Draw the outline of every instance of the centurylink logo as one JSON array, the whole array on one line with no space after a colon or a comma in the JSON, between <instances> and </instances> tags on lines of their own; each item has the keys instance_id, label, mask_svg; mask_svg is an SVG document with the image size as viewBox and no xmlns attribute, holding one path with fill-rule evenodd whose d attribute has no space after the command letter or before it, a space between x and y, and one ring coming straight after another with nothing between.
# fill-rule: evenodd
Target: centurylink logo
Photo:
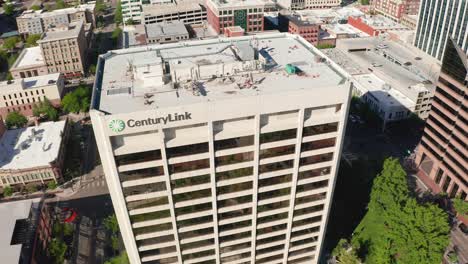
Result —
<instances>
[{"instance_id":1,"label":"centurylink logo","mask_svg":"<svg viewBox=\"0 0 468 264\"><path fill-rule=\"evenodd\" d=\"M109 124L109 128L114 132L120 132L124 130L125 128L125 122L123 120L115 119L116 120L112 120Z\"/></svg>"}]
</instances>

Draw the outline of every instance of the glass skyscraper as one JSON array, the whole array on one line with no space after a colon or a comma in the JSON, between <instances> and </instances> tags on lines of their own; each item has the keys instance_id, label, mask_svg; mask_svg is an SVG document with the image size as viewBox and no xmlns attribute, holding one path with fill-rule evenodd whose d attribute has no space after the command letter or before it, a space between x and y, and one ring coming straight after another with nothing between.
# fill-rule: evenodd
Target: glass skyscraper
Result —
<instances>
[{"instance_id":1,"label":"glass skyscraper","mask_svg":"<svg viewBox=\"0 0 468 264\"><path fill-rule=\"evenodd\" d=\"M425 1L421 1L416 35L414 43L415 46L439 60L442 59L446 43L449 36L467 53L468 47L468 34L467 30L468 24L468 0L427 0Z\"/></svg>"}]
</instances>

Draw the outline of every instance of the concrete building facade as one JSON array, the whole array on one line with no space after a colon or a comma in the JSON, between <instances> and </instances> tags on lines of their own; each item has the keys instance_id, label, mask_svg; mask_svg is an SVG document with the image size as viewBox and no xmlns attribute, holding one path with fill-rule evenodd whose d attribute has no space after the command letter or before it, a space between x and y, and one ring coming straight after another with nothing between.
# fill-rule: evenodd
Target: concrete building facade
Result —
<instances>
[{"instance_id":1,"label":"concrete building facade","mask_svg":"<svg viewBox=\"0 0 468 264\"><path fill-rule=\"evenodd\" d=\"M10 186L14 188L19 189L26 185L45 185L51 181L60 182L62 177L62 168L65 156L65 149L69 131L69 127L66 120L65 121L49 122L42 123L36 126L18 129L8 130L3 133L0 138L0 187Z\"/></svg>"},{"instance_id":2,"label":"concrete building facade","mask_svg":"<svg viewBox=\"0 0 468 264\"><path fill-rule=\"evenodd\" d=\"M146 35L146 42L149 44L160 44L176 42L190 39L189 38L189 33L183 22L177 21L172 22L168 22L155 24L151 24L145 25Z\"/></svg>"},{"instance_id":3,"label":"concrete building facade","mask_svg":"<svg viewBox=\"0 0 468 264\"><path fill-rule=\"evenodd\" d=\"M32 106L42 101L46 98L55 106L59 106L63 94L64 84L64 77L59 73L54 74L51 74L13 80L9 81L0 82L0 115L5 119L9 112L17 111L26 116L32 116Z\"/></svg>"},{"instance_id":4,"label":"concrete building facade","mask_svg":"<svg viewBox=\"0 0 468 264\"><path fill-rule=\"evenodd\" d=\"M43 33L49 29L61 25L67 25L73 22L82 20L86 23L91 23L94 27L96 26L95 15L95 2L88 2L87 4L83 4L76 7L56 10L48 12L41 10L36 11L32 10L24 11L21 15L16 18L19 33L28 35L33 34L39 34Z\"/></svg>"},{"instance_id":5,"label":"concrete building facade","mask_svg":"<svg viewBox=\"0 0 468 264\"><path fill-rule=\"evenodd\" d=\"M142 8L142 23L147 24L159 23L168 22L174 22L178 21L183 23L193 25L193 24L198 25L202 24L203 22L207 20L207 12L205 6L197 1L190 1L183 1L179 3L160 5L144 5Z\"/></svg>"},{"instance_id":6,"label":"concrete building facade","mask_svg":"<svg viewBox=\"0 0 468 264\"><path fill-rule=\"evenodd\" d=\"M263 22L264 2L257 0L249 0L245 1L239 0L208 0L206 4L207 10L207 19L209 24L213 27L215 31L221 34L224 33L224 27L240 26L247 32L256 32L263 31Z\"/></svg>"},{"instance_id":7,"label":"concrete building facade","mask_svg":"<svg viewBox=\"0 0 468 264\"><path fill-rule=\"evenodd\" d=\"M83 21L77 21L65 26L57 27L48 31L42 35L42 39L37 42L39 45L49 73L54 73L59 72L63 73L65 78L81 77L85 71L86 63L85 59L87 44Z\"/></svg>"},{"instance_id":8,"label":"concrete building facade","mask_svg":"<svg viewBox=\"0 0 468 264\"><path fill-rule=\"evenodd\" d=\"M445 48L445 44L449 37L455 40L456 44L460 46L463 51L468 52L468 1L464 0L429 0L421 2L418 22L414 44L415 46L439 60L442 60Z\"/></svg>"},{"instance_id":9,"label":"concrete building facade","mask_svg":"<svg viewBox=\"0 0 468 264\"><path fill-rule=\"evenodd\" d=\"M10 72L15 80L16 79L32 77L37 76L44 75L48 74L47 66L42 55L41 49L38 45L37 47L25 48L20 54L15 62L11 67Z\"/></svg>"},{"instance_id":10,"label":"concrete building facade","mask_svg":"<svg viewBox=\"0 0 468 264\"><path fill-rule=\"evenodd\" d=\"M417 154L415 162L419 169L418 176L424 182L436 193L443 192L447 193L449 197L454 197L459 195L462 199L467 200L468 186L467 158L468 152L466 143L468 142L468 102L467 98L468 86L468 66L467 55L457 45L454 40L449 39L447 43L443 58L441 71L437 85L436 92L432 102L432 108L428 119L426 123L423 135L417 150Z\"/></svg>"},{"instance_id":11,"label":"concrete building facade","mask_svg":"<svg viewBox=\"0 0 468 264\"><path fill-rule=\"evenodd\" d=\"M114 51L99 58L98 73L93 93L91 117L106 178L127 252L131 263L295 263L318 263L338 167L350 98L351 85L345 72L300 36L280 33L177 43Z\"/></svg>"},{"instance_id":12,"label":"concrete building facade","mask_svg":"<svg viewBox=\"0 0 468 264\"><path fill-rule=\"evenodd\" d=\"M405 15L417 15L419 10L419 5L421 0L372 0L371 5L372 9L376 12L397 22L399 22L401 18Z\"/></svg>"},{"instance_id":13,"label":"concrete building facade","mask_svg":"<svg viewBox=\"0 0 468 264\"><path fill-rule=\"evenodd\" d=\"M289 10L293 10L314 9L327 9L337 7L339 7L341 3L341 0L278 0L278 4L282 7Z\"/></svg>"}]
</instances>

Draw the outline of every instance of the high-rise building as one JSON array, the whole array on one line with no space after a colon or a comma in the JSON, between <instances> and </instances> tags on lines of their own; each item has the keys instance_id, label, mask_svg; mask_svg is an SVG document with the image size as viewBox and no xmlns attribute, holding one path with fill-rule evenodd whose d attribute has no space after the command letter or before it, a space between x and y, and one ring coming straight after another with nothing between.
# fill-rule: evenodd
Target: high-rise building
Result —
<instances>
[{"instance_id":1,"label":"high-rise building","mask_svg":"<svg viewBox=\"0 0 468 264\"><path fill-rule=\"evenodd\" d=\"M300 36L277 33L169 44L113 51L100 56L90 113L107 182L122 235L131 263L318 263L337 172L350 97L351 86L346 73Z\"/></svg>"},{"instance_id":2,"label":"high-rise building","mask_svg":"<svg viewBox=\"0 0 468 264\"><path fill-rule=\"evenodd\" d=\"M426 123L423 136L419 145L415 162L419 169L418 176L424 182L435 192L446 192L451 198L459 194L462 199L466 199L468 188L467 156L468 128L468 104L467 100L468 82L468 65L467 56L456 44L454 40L448 39L444 56L441 71L436 90L432 103L432 108Z\"/></svg>"},{"instance_id":3,"label":"high-rise building","mask_svg":"<svg viewBox=\"0 0 468 264\"><path fill-rule=\"evenodd\" d=\"M468 0L427 0L421 2L418 22L414 44L415 46L439 60L443 59L443 54L447 40L450 36L466 53L468 50L468 34L467 30L468 26Z\"/></svg>"},{"instance_id":4,"label":"high-rise building","mask_svg":"<svg viewBox=\"0 0 468 264\"><path fill-rule=\"evenodd\" d=\"M395 21L399 22L401 18L405 15L417 15L419 8L420 0L371 0L371 6L376 12L385 16Z\"/></svg>"}]
</instances>

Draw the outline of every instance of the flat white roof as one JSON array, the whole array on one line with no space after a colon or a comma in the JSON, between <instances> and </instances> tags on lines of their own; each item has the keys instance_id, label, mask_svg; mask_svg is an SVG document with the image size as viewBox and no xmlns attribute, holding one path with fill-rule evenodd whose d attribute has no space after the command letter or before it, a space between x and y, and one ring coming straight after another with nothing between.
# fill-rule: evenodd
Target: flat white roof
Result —
<instances>
[{"instance_id":1,"label":"flat white roof","mask_svg":"<svg viewBox=\"0 0 468 264\"><path fill-rule=\"evenodd\" d=\"M14 79L9 83L6 81L0 82L0 93L7 93L16 91L21 90L41 87L56 84L60 77L61 73L52 73L54 74L43 75L31 77L20 79Z\"/></svg>"},{"instance_id":2,"label":"flat white roof","mask_svg":"<svg viewBox=\"0 0 468 264\"><path fill-rule=\"evenodd\" d=\"M360 37L368 37L370 36L366 33L348 24L344 24L334 23L335 24L330 24L324 25L324 28L332 30L335 34L354 34Z\"/></svg>"},{"instance_id":3,"label":"flat white roof","mask_svg":"<svg viewBox=\"0 0 468 264\"><path fill-rule=\"evenodd\" d=\"M312 21L316 21L319 20L325 22L336 22L339 20L348 19L349 16L358 17L364 16L365 14L357 8L353 7L338 7L334 8L328 9L323 9L301 10L295 11L295 13L303 17L303 19L308 19Z\"/></svg>"},{"instance_id":4,"label":"flat white roof","mask_svg":"<svg viewBox=\"0 0 468 264\"><path fill-rule=\"evenodd\" d=\"M0 244L0 248L2 263L19 263L22 248L22 244L11 245L11 241L16 223L17 220L25 219L29 217L30 212L33 205L33 203L37 203L40 201L40 197L35 199L17 201L5 203L0 203Z\"/></svg>"},{"instance_id":5,"label":"flat white roof","mask_svg":"<svg viewBox=\"0 0 468 264\"><path fill-rule=\"evenodd\" d=\"M44 33L43 34L41 40L38 41L38 43L56 40L62 39L73 38L77 38L84 24L83 20L72 22L70 24L66 25L62 25L55 28L50 29Z\"/></svg>"},{"instance_id":6,"label":"flat white roof","mask_svg":"<svg viewBox=\"0 0 468 264\"><path fill-rule=\"evenodd\" d=\"M38 66L40 65L44 65L44 58L42 54L41 50L39 46L35 47L27 48L25 48L21 53L19 57L13 66L13 68L30 67Z\"/></svg>"},{"instance_id":7,"label":"flat white roof","mask_svg":"<svg viewBox=\"0 0 468 264\"><path fill-rule=\"evenodd\" d=\"M154 23L145 25L146 30L146 34L148 38L162 37L167 36L181 35L188 34L188 32L183 22L177 21L173 21L175 22Z\"/></svg>"},{"instance_id":8,"label":"flat white roof","mask_svg":"<svg viewBox=\"0 0 468 264\"><path fill-rule=\"evenodd\" d=\"M376 29L408 29L407 27L396 22L388 18L381 15L377 15L371 16L367 15L361 17L364 23Z\"/></svg>"},{"instance_id":9,"label":"flat white roof","mask_svg":"<svg viewBox=\"0 0 468 264\"><path fill-rule=\"evenodd\" d=\"M266 3L260 0L209 0L207 1L211 1L215 6L220 8L235 7L239 7L258 6L264 6L265 4Z\"/></svg>"},{"instance_id":10,"label":"flat white roof","mask_svg":"<svg viewBox=\"0 0 468 264\"><path fill-rule=\"evenodd\" d=\"M259 35L230 38L221 38L208 40L184 42L113 51L101 56L99 64L104 63L103 69L99 69L93 97L99 101L94 101L94 108L111 113L122 113L203 102L275 93L284 93L304 89L312 89L319 87L338 86L345 83L347 75L343 71L308 42L297 35L272 33ZM179 89L174 89L174 80L166 80L163 85L161 78L151 76L162 76L165 62L176 73L174 77L180 79L181 72L186 74L191 72L198 71L209 78L192 78L191 81L196 80L200 94L194 93L187 80L178 80ZM240 65L260 65L261 61L254 59L255 56L268 61L268 67L263 68L259 66L256 70L241 69L220 77L222 69L244 67ZM289 63L299 70L302 74L288 74L285 69ZM248 88L244 88L246 83L251 84ZM150 80L145 81L146 75ZM256 45L258 52L254 50ZM138 73L134 74L135 68ZM243 57L248 59L239 59Z\"/></svg>"},{"instance_id":11,"label":"flat white roof","mask_svg":"<svg viewBox=\"0 0 468 264\"><path fill-rule=\"evenodd\" d=\"M32 10L27 10L22 13L19 17L20 18L30 18L49 17L59 15L70 14L75 13L79 11L87 11L85 10L91 11L95 9L95 1L91 2L89 2L85 4L78 5L77 7L73 7L49 11L39 10L36 11Z\"/></svg>"},{"instance_id":12,"label":"flat white roof","mask_svg":"<svg viewBox=\"0 0 468 264\"><path fill-rule=\"evenodd\" d=\"M387 86L386 82L381 79L374 74L364 74L362 75L356 75L352 77L357 80L361 86L371 93L373 97L377 98L380 103L381 104L389 107L401 105L408 109L414 108L415 103L402 93L394 88Z\"/></svg>"},{"instance_id":13,"label":"flat white roof","mask_svg":"<svg viewBox=\"0 0 468 264\"><path fill-rule=\"evenodd\" d=\"M56 122L48 122L42 123L37 126L11 130L7 130L0 139L0 170L19 169L25 169L43 166L48 166L50 162L56 160L58 156L66 121L60 121Z\"/></svg>"}]
</instances>

